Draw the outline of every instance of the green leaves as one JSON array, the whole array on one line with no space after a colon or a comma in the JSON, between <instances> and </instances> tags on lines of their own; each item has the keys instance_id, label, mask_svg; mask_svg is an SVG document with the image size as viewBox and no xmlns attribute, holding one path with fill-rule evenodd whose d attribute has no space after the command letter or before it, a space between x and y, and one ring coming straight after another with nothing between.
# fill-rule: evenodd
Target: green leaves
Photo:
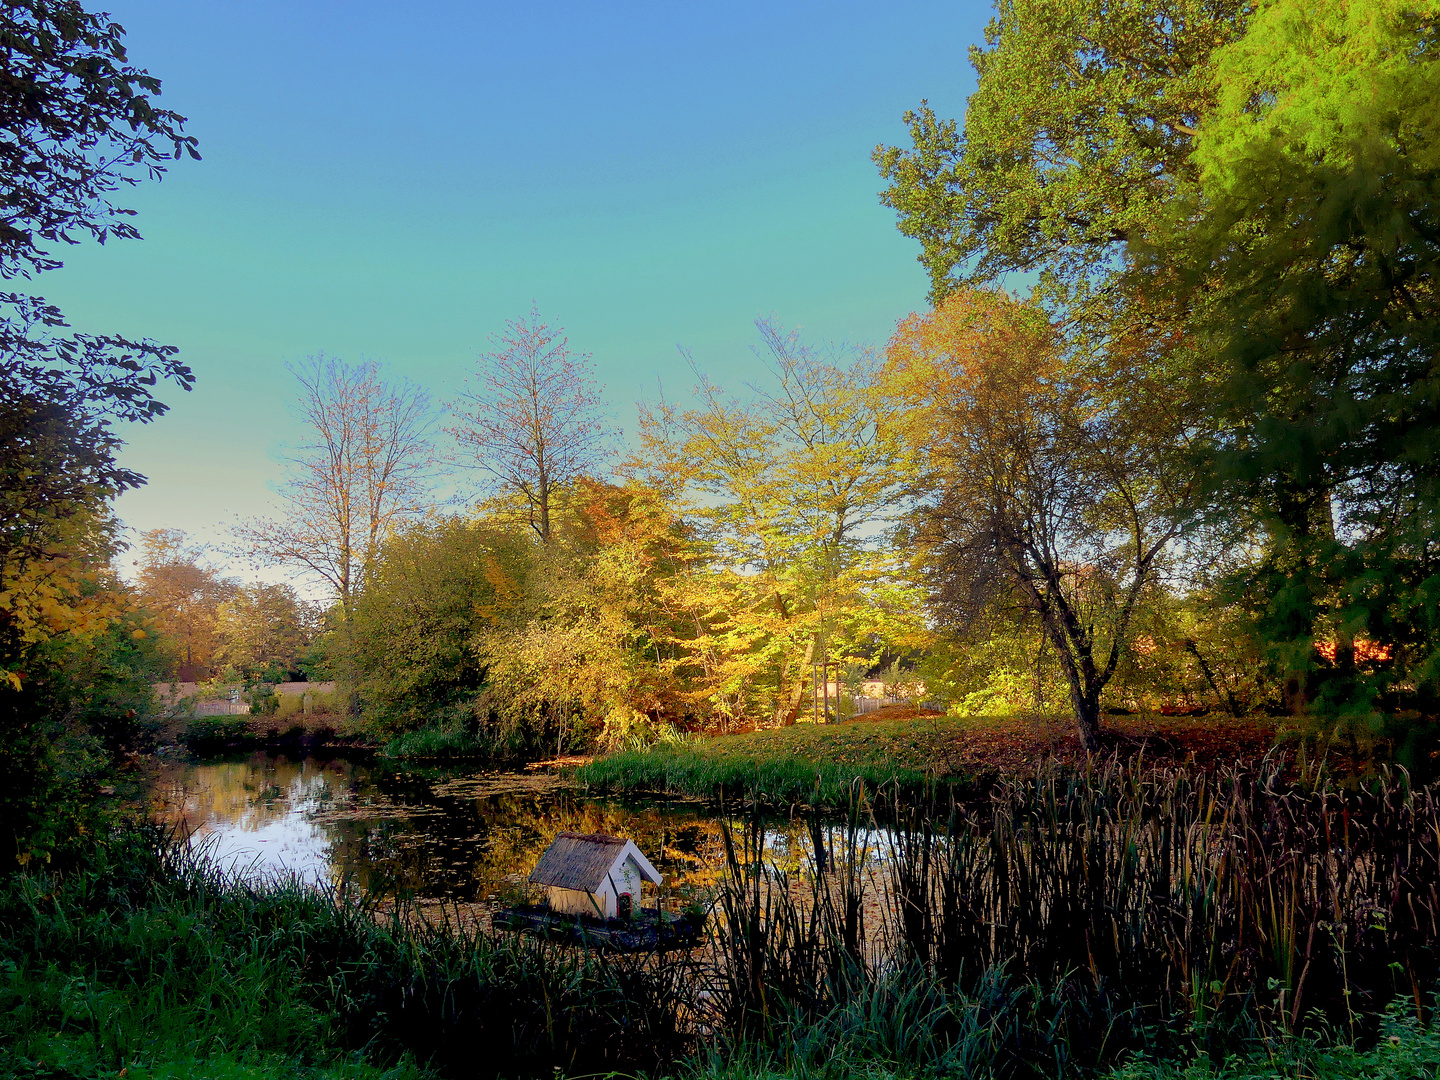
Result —
<instances>
[{"instance_id":1,"label":"green leaves","mask_svg":"<svg viewBox=\"0 0 1440 1080\"><path fill-rule=\"evenodd\" d=\"M962 283L986 284L1014 273L1039 274L1047 294L1060 299L1081 296L1113 277L1125 242L1149 230L1178 183L1190 173L1190 138L1214 95L1207 65L1211 51L1239 31L1242 4L1228 0L1081 0L1002 0L987 33L987 45L970 53L980 83L967 104L963 133L953 121L938 119L926 103L907 115L912 148L878 147L873 158L888 184L880 200L897 211L900 231L921 241L921 261L930 273L934 303Z\"/></svg>"},{"instance_id":2,"label":"green leaves","mask_svg":"<svg viewBox=\"0 0 1440 1080\"><path fill-rule=\"evenodd\" d=\"M1437 627L1414 603L1436 571L1440 525L1440 365L1440 317L1435 304L1440 255L1440 69L1435 59L1437 4L1389 2L1356 5L1278 0L1258 8L1244 36L1215 55L1218 101L1197 138L1195 184L1177 204L1171 237L1139 265L1142 272L1165 260L1180 265L1188 294L1201 298L1193 324L1222 366L1214 442L1214 492L1234 519L1267 538L1267 552L1251 576L1268 597L1263 623L1281 666L1325 712L1367 711L1376 695L1404 683L1433 701L1433 671Z\"/></svg>"}]
</instances>

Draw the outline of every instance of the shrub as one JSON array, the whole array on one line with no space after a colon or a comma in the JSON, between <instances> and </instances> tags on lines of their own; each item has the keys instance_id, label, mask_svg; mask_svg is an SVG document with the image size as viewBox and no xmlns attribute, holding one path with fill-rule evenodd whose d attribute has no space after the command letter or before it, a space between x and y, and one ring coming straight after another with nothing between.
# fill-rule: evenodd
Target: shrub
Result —
<instances>
[{"instance_id":1,"label":"shrub","mask_svg":"<svg viewBox=\"0 0 1440 1080\"><path fill-rule=\"evenodd\" d=\"M240 715L222 715L196 718L188 722L179 737L180 742L193 752L204 752L242 742L248 732L248 718Z\"/></svg>"},{"instance_id":2,"label":"shrub","mask_svg":"<svg viewBox=\"0 0 1440 1080\"><path fill-rule=\"evenodd\" d=\"M399 759L447 759L485 757L491 756L492 748L480 740L475 733L460 725L425 727L398 735L387 742L380 751L381 756Z\"/></svg>"}]
</instances>

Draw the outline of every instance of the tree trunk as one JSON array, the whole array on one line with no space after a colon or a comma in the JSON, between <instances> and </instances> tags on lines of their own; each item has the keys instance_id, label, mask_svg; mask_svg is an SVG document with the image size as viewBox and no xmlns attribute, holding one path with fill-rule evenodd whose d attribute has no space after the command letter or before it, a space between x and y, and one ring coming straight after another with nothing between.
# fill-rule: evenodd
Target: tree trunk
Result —
<instances>
[{"instance_id":1,"label":"tree trunk","mask_svg":"<svg viewBox=\"0 0 1440 1080\"><path fill-rule=\"evenodd\" d=\"M1099 706L1100 696L1107 678L1095 669L1087 635L1081 633L1071 617L1068 627L1063 619L1045 618L1044 631L1056 653L1059 663L1069 685L1071 700L1082 747L1089 752L1099 751L1100 711Z\"/></svg>"},{"instance_id":2,"label":"tree trunk","mask_svg":"<svg viewBox=\"0 0 1440 1080\"><path fill-rule=\"evenodd\" d=\"M1292 716L1300 716L1305 713L1308 702L1308 696L1306 686L1307 680L1306 673L1292 673L1287 674L1282 691L1282 706L1286 713Z\"/></svg>"},{"instance_id":3,"label":"tree trunk","mask_svg":"<svg viewBox=\"0 0 1440 1080\"><path fill-rule=\"evenodd\" d=\"M777 726L790 726L796 722L803 698L805 678L804 672L810 667L815 649L815 639L812 637L807 644L804 658L798 668L799 674L794 685L791 689L787 707L777 715Z\"/></svg>"},{"instance_id":4,"label":"tree trunk","mask_svg":"<svg viewBox=\"0 0 1440 1080\"><path fill-rule=\"evenodd\" d=\"M1203 675L1218 698L1223 700L1228 710L1233 717L1240 717L1241 713L1240 707L1234 693L1227 688L1222 691L1208 663L1198 649L1197 643L1192 639L1186 639L1183 643L1185 648L1195 657L1201 669Z\"/></svg>"},{"instance_id":5,"label":"tree trunk","mask_svg":"<svg viewBox=\"0 0 1440 1080\"><path fill-rule=\"evenodd\" d=\"M1088 752L1096 752L1101 749L1100 738L1100 711L1098 695L1072 693L1078 731L1082 747Z\"/></svg>"}]
</instances>

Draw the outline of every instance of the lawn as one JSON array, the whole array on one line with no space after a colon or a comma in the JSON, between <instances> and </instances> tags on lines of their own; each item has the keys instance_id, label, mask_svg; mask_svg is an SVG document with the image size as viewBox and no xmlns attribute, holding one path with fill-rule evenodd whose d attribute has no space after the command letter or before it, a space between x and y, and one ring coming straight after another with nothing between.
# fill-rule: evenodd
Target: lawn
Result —
<instances>
[{"instance_id":1,"label":"lawn","mask_svg":"<svg viewBox=\"0 0 1440 1080\"><path fill-rule=\"evenodd\" d=\"M704 796L757 790L773 798L830 801L842 798L856 779L872 785L888 781L917 788L929 782L970 783L994 774L1025 769L1046 758L1077 763L1085 759L1072 722L1063 718L1027 716L958 718L899 706L839 724L808 724L699 739L600 757L576 771L577 781L598 791L663 791ZM1267 718L1183 717L1142 714L1106 718L1105 753L1160 762L1182 762L1192 757L1202 767L1260 757L1275 742L1275 722Z\"/></svg>"}]
</instances>

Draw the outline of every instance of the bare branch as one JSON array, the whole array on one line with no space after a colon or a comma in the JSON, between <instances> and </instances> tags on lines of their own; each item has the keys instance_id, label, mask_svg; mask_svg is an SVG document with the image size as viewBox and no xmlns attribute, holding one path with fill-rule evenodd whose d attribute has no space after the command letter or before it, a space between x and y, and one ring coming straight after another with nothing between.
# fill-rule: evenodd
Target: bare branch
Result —
<instances>
[{"instance_id":1,"label":"bare branch","mask_svg":"<svg viewBox=\"0 0 1440 1080\"><path fill-rule=\"evenodd\" d=\"M607 456L610 434L600 421L605 406L589 366L590 353L571 353L562 329L547 326L533 307L528 319L507 320L506 331L492 339L493 351L480 356L476 373L452 408L458 422L447 430L475 453L475 466L491 475L498 489L520 494L526 502L529 524L541 541L548 543L551 533L551 511L558 491L581 476L593 472Z\"/></svg>"},{"instance_id":2,"label":"bare branch","mask_svg":"<svg viewBox=\"0 0 1440 1080\"><path fill-rule=\"evenodd\" d=\"M351 365L340 359L320 354L286 367L301 385L298 413L310 436L287 459L287 478L282 494L286 514L280 519L254 519L234 529L247 555L261 564L289 566L324 582L333 592L347 615L384 535L400 521L425 511L435 459L430 430L433 414L428 393L412 383L389 384L373 360Z\"/></svg>"}]
</instances>

